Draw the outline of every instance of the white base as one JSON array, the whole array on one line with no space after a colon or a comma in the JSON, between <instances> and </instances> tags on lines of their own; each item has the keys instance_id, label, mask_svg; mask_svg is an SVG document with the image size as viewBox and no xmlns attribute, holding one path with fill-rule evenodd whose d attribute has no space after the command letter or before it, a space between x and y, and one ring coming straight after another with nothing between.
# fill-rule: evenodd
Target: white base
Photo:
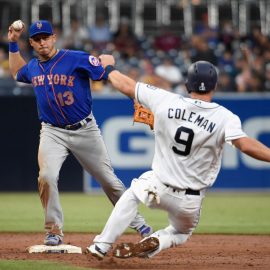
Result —
<instances>
[{"instance_id":1,"label":"white base","mask_svg":"<svg viewBox=\"0 0 270 270\"><path fill-rule=\"evenodd\" d=\"M53 246L41 245L37 245L31 246L26 249L29 253L71 253L69 254L73 253L82 254L82 250L81 247L74 246L70 245L60 244L62 245Z\"/></svg>"}]
</instances>

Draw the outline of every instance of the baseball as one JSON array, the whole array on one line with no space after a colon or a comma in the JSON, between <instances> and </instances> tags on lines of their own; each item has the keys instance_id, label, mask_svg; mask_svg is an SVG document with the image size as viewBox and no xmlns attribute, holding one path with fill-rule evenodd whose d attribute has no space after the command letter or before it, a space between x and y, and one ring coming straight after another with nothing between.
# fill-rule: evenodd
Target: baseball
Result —
<instances>
[{"instance_id":1,"label":"baseball","mask_svg":"<svg viewBox=\"0 0 270 270\"><path fill-rule=\"evenodd\" d=\"M21 20L17 20L13 22L12 25L12 26L15 31L19 31L22 30L23 26L24 28L24 24Z\"/></svg>"}]
</instances>

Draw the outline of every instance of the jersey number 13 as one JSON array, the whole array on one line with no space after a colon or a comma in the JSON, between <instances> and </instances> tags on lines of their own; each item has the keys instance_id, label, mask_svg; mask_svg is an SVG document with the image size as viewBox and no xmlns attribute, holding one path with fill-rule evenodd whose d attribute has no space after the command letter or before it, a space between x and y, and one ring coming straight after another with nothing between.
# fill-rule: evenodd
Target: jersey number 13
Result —
<instances>
[{"instance_id":1,"label":"jersey number 13","mask_svg":"<svg viewBox=\"0 0 270 270\"><path fill-rule=\"evenodd\" d=\"M175 146L171 147L174 152L175 153L182 156L186 156L190 154L192 144L194 137L194 133L192 129L182 126L177 129L177 130L174 138L176 142L177 143L181 145L181 149L180 149Z\"/></svg>"}]
</instances>

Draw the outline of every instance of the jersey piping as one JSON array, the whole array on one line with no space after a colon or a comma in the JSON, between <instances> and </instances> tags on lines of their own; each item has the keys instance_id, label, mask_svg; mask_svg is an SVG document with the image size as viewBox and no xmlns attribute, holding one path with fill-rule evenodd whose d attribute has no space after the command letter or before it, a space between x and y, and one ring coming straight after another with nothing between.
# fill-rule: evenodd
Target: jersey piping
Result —
<instances>
[{"instance_id":1,"label":"jersey piping","mask_svg":"<svg viewBox=\"0 0 270 270\"><path fill-rule=\"evenodd\" d=\"M237 135L225 137L225 140L230 140L239 138L244 137L243 134L237 134Z\"/></svg>"},{"instance_id":2,"label":"jersey piping","mask_svg":"<svg viewBox=\"0 0 270 270\"><path fill-rule=\"evenodd\" d=\"M56 96L54 86L52 82L52 88L55 100L59 110L60 111L62 116L68 125L69 122L65 116L63 111L62 110L61 106L60 106ZM59 63L61 59L65 56L68 51L67 49L64 54L55 62L50 70L50 75L52 75L52 71L54 67L55 67L57 63Z\"/></svg>"}]
</instances>

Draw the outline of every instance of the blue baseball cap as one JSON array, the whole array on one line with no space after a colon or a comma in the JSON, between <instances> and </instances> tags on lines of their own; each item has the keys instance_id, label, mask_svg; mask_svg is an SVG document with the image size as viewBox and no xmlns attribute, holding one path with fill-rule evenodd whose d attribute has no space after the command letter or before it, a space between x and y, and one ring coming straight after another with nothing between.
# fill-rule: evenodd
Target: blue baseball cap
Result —
<instances>
[{"instance_id":1,"label":"blue baseball cap","mask_svg":"<svg viewBox=\"0 0 270 270\"><path fill-rule=\"evenodd\" d=\"M41 20L33 23L30 27L29 32L30 38L31 38L36 35L40 34L44 34L53 35L53 31L52 26L50 22L46 20Z\"/></svg>"}]
</instances>

